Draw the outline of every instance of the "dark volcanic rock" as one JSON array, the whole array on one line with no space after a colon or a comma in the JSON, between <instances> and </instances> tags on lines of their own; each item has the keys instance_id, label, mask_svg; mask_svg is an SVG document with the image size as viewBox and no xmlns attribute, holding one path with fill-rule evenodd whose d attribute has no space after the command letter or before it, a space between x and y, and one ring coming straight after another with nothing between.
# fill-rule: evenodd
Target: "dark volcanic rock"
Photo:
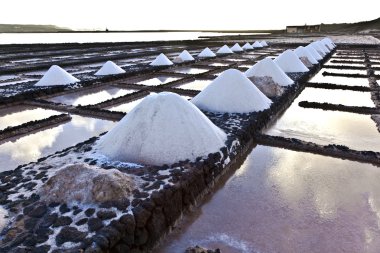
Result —
<instances>
[{"instance_id":1,"label":"dark volcanic rock","mask_svg":"<svg viewBox=\"0 0 380 253\"><path fill-rule=\"evenodd\" d=\"M59 246L66 242L81 242L86 236L86 234L87 233L78 231L76 228L72 227L64 227L58 234L56 238L56 242L58 246Z\"/></svg>"},{"instance_id":2,"label":"dark volcanic rock","mask_svg":"<svg viewBox=\"0 0 380 253\"><path fill-rule=\"evenodd\" d=\"M56 221L54 222L53 227L66 226L72 223L72 218L71 218L67 216L60 216L62 217L58 217Z\"/></svg>"},{"instance_id":3,"label":"dark volcanic rock","mask_svg":"<svg viewBox=\"0 0 380 253\"><path fill-rule=\"evenodd\" d=\"M88 221L88 225L90 233L91 232L96 231L100 229L104 226L102 220L98 218L90 218Z\"/></svg>"},{"instance_id":4,"label":"dark volcanic rock","mask_svg":"<svg viewBox=\"0 0 380 253\"><path fill-rule=\"evenodd\" d=\"M111 219L115 217L116 217L116 213L113 211L105 210L101 210L97 212L97 216L99 219L106 220Z\"/></svg>"},{"instance_id":5,"label":"dark volcanic rock","mask_svg":"<svg viewBox=\"0 0 380 253\"><path fill-rule=\"evenodd\" d=\"M46 205L42 204L40 205L39 205L29 212L28 215L35 218L41 218L47 211L48 210Z\"/></svg>"},{"instance_id":6,"label":"dark volcanic rock","mask_svg":"<svg viewBox=\"0 0 380 253\"><path fill-rule=\"evenodd\" d=\"M88 217L90 217L95 213L95 209L93 208L89 208L85 211L85 215Z\"/></svg>"}]
</instances>

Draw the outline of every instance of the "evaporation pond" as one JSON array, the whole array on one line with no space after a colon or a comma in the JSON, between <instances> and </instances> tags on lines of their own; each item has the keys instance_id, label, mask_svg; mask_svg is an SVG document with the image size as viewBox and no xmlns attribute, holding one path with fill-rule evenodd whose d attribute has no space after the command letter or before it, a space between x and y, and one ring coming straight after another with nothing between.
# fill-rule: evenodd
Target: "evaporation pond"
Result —
<instances>
[{"instance_id":1,"label":"evaporation pond","mask_svg":"<svg viewBox=\"0 0 380 253\"><path fill-rule=\"evenodd\" d=\"M342 69L328 68L324 68L320 71L323 72L321 73L326 72L338 74L354 74L367 75L367 71L362 69Z\"/></svg>"},{"instance_id":2,"label":"evaporation pond","mask_svg":"<svg viewBox=\"0 0 380 253\"><path fill-rule=\"evenodd\" d=\"M164 84L175 81L181 79L179 78L167 76L158 76L153 78L152 78L141 81L140 81L136 84L140 84L150 86L156 86Z\"/></svg>"},{"instance_id":3,"label":"evaporation pond","mask_svg":"<svg viewBox=\"0 0 380 253\"><path fill-rule=\"evenodd\" d=\"M41 120L49 117L55 115L61 114L60 112L52 110L20 105L21 106L14 106L0 109L0 131L8 127L12 127L16 126L32 121Z\"/></svg>"},{"instance_id":4,"label":"evaporation pond","mask_svg":"<svg viewBox=\"0 0 380 253\"><path fill-rule=\"evenodd\" d=\"M137 90L129 89L123 89L115 87L102 87L100 88L92 89L75 92L47 99L52 102L65 104L77 106L78 104L83 106L97 104L108 100L126 95L134 92Z\"/></svg>"},{"instance_id":5,"label":"evaporation pond","mask_svg":"<svg viewBox=\"0 0 380 253\"><path fill-rule=\"evenodd\" d=\"M40 158L74 145L106 131L112 128L115 123L111 121L109 121L72 115L72 120L66 123L44 130L31 133L29 135L18 138L12 138L0 142L0 172L13 169L19 165L35 161Z\"/></svg>"},{"instance_id":6,"label":"evaporation pond","mask_svg":"<svg viewBox=\"0 0 380 253\"><path fill-rule=\"evenodd\" d=\"M320 71L319 73L315 75L311 80L310 78L310 82L315 83L328 83L340 85L355 86L362 86L369 87L369 82L367 78L346 77L334 76L330 76L328 75L324 76L321 74L325 71Z\"/></svg>"},{"instance_id":7,"label":"evaporation pond","mask_svg":"<svg viewBox=\"0 0 380 253\"><path fill-rule=\"evenodd\" d=\"M186 89L194 90L198 90L200 91L206 88L211 82L211 80L195 80L181 85L179 86L177 86L177 88Z\"/></svg>"},{"instance_id":8,"label":"evaporation pond","mask_svg":"<svg viewBox=\"0 0 380 253\"><path fill-rule=\"evenodd\" d=\"M298 97L297 101L305 101L322 103L341 104L347 106L358 106L371 107L375 107L375 106L371 98L370 92L365 92L346 90L322 89L318 88L306 87Z\"/></svg>"},{"instance_id":9,"label":"evaporation pond","mask_svg":"<svg viewBox=\"0 0 380 253\"><path fill-rule=\"evenodd\" d=\"M190 68L184 67L182 68L175 69L172 71L176 73L191 74L197 74L204 73L210 70L206 69L198 68Z\"/></svg>"},{"instance_id":10,"label":"evaporation pond","mask_svg":"<svg viewBox=\"0 0 380 253\"><path fill-rule=\"evenodd\" d=\"M270 135L301 139L301 140L308 141L323 145L334 144L344 145L355 150L365 150L380 151L380 134L374 121L367 115L353 113L315 109L303 108L298 105L302 98L301 94L277 121L277 122L265 132Z\"/></svg>"},{"instance_id":11,"label":"evaporation pond","mask_svg":"<svg viewBox=\"0 0 380 253\"><path fill-rule=\"evenodd\" d=\"M288 150L263 146L257 146L246 159L242 166L201 206L189 214L154 253L172 253L185 252L186 247L198 245L214 249L219 247L223 253L275 253L332 252L336 253L351 252L378 252L380 241L380 178L380 168L372 165Z\"/></svg>"}]
</instances>

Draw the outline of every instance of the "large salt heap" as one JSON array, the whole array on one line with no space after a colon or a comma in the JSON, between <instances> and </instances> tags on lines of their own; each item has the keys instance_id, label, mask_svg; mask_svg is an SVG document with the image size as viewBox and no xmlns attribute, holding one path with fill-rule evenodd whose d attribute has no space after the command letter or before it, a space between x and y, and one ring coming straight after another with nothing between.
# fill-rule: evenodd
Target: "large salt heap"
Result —
<instances>
[{"instance_id":1,"label":"large salt heap","mask_svg":"<svg viewBox=\"0 0 380 253\"><path fill-rule=\"evenodd\" d=\"M157 56L155 60L150 63L151 66L166 66L173 65L173 62L170 61L165 54L162 53L158 56Z\"/></svg>"},{"instance_id":2,"label":"large salt heap","mask_svg":"<svg viewBox=\"0 0 380 253\"><path fill-rule=\"evenodd\" d=\"M322 60L324 58L320 55L322 54L319 54L311 44L310 44L305 47L310 53L311 53L314 58L318 61Z\"/></svg>"},{"instance_id":3,"label":"large salt heap","mask_svg":"<svg viewBox=\"0 0 380 253\"><path fill-rule=\"evenodd\" d=\"M186 62L190 61L194 61L195 60L191 54L186 50L185 50L180 54L179 55L179 56L174 59L173 62L178 63Z\"/></svg>"},{"instance_id":4,"label":"large salt heap","mask_svg":"<svg viewBox=\"0 0 380 253\"><path fill-rule=\"evenodd\" d=\"M320 41L316 41L316 42L321 48L325 54L327 54L331 51L324 43Z\"/></svg>"},{"instance_id":5,"label":"large salt heap","mask_svg":"<svg viewBox=\"0 0 380 253\"><path fill-rule=\"evenodd\" d=\"M327 37L321 40L321 41L330 51L334 49L335 47L333 43L330 38L327 38Z\"/></svg>"},{"instance_id":6,"label":"large salt heap","mask_svg":"<svg viewBox=\"0 0 380 253\"><path fill-rule=\"evenodd\" d=\"M61 85L65 85L75 83L80 81L80 80L76 78L57 65L52 65L49 69L44 75L35 85L38 86L48 86Z\"/></svg>"},{"instance_id":7,"label":"large salt heap","mask_svg":"<svg viewBox=\"0 0 380 253\"><path fill-rule=\"evenodd\" d=\"M117 65L112 61L108 61L94 74L98 76L110 75L121 74L126 72L122 69L122 68Z\"/></svg>"},{"instance_id":8,"label":"large salt heap","mask_svg":"<svg viewBox=\"0 0 380 253\"><path fill-rule=\"evenodd\" d=\"M326 55L326 54L324 50L324 49L321 48L320 44L316 42L313 42L309 44L322 56L323 59Z\"/></svg>"},{"instance_id":9,"label":"large salt heap","mask_svg":"<svg viewBox=\"0 0 380 253\"><path fill-rule=\"evenodd\" d=\"M206 48L199 53L198 56L200 58L209 58L216 57L216 55L217 54L213 53L208 47Z\"/></svg>"},{"instance_id":10,"label":"large salt heap","mask_svg":"<svg viewBox=\"0 0 380 253\"><path fill-rule=\"evenodd\" d=\"M291 73L308 72L309 70L292 50L288 49L277 57L274 61L283 71L287 73Z\"/></svg>"},{"instance_id":11,"label":"large salt heap","mask_svg":"<svg viewBox=\"0 0 380 253\"><path fill-rule=\"evenodd\" d=\"M263 41L260 41L260 43L263 47L267 47L268 45L266 41L265 40L261 40Z\"/></svg>"},{"instance_id":12,"label":"large salt heap","mask_svg":"<svg viewBox=\"0 0 380 253\"><path fill-rule=\"evenodd\" d=\"M259 41L255 41L252 45L253 48L262 48L263 46Z\"/></svg>"},{"instance_id":13,"label":"large salt heap","mask_svg":"<svg viewBox=\"0 0 380 253\"><path fill-rule=\"evenodd\" d=\"M253 50L252 44L251 46L248 42L244 44L242 48L245 50Z\"/></svg>"},{"instance_id":14,"label":"large salt heap","mask_svg":"<svg viewBox=\"0 0 380 253\"><path fill-rule=\"evenodd\" d=\"M234 52L226 45L225 45L219 49L216 53L219 54L231 54Z\"/></svg>"},{"instance_id":15,"label":"large salt heap","mask_svg":"<svg viewBox=\"0 0 380 253\"><path fill-rule=\"evenodd\" d=\"M227 137L225 133L211 122L199 109L190 102L175 93L163 92L159 94L152 94L146 97L111 130L98 141L97 147L98 151L112 160L152 165L172 164L179 161L187 159L194 160L198 157L207 155L210 153L216 152L225 145Z\"/></svg>"},{"instance_id":16,"label":"large salt heap","mask_svg":"<svg viewBox=\"0 0 380 253\"><path fill-rule=\"evenodd\" d=\"M314 66L312 65L318 64L318 62L313 56L305 47L301 46L298 47L298 48L294 50L295 53L306 67L310 68Z\"/></svg>"},{"instance_id":17,"label":"large salt heap","mask_svg":"<svg viewBox=\"0 0 380 253\"><path fill-rule=\"evenodd\" d=\"M283 92L283 87L289 86L295 83L294 81L288 77L284 71L275 63L273 61L271 58L268 57L258 62L244 73L264 94L269 97L273 97L281 95Z\"/></svg>"},{"instance_id":18,"label":"large salt heap","mask_svg":"<svg viewBox=\"0 0 380 253\"><path fill-rule=\"evenodd\" d=\"M234 113L247 113L257 111L261 111L269 108L272 102L241 72L235 69L229 69L225 71L214 80L201 92L191 100L197 107L203 110L215 112Z\"/></svg>"},{"instance_id":19,"label":"large salt heap","mask_svg":"<svg viewBox=\"0 0 380 253\"><path fill-rule=\"evenodd\" d=\"M231 50L234 52L243 52L244 51L242 47L237 43L236 42L232 48L231 46Z\"/></svg>"}]
</instances>

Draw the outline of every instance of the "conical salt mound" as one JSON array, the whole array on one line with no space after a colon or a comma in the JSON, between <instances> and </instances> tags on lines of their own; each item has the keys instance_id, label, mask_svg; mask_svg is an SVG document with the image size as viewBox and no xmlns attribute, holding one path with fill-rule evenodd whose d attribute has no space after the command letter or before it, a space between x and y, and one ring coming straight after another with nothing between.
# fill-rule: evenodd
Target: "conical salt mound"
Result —
<instances>
[{"instance_id":1,"label":"conical salt mound","mask_svg":"<svg viewBox=\"0 0 380 253\"><path fill-rule=\"evenodd\" d=\"M335 47L332 42L331 39L330 39L326 37L327 38L322 39L321 41L330 51L334 49Z\"/></svg>"},{"instance_id":2,"label":"conical salt mound","mask_svg":"<svg viewBox=\"0 0 380 253\"><path fill-rule=\"evenodd\" d=\"M190 102L175 93L164 92L159 94L152 94L146 97L111 130L105 135L101 137L97 145L98 151L112 160L152 165L172 164L179 161L188 159L193 160L200 156L204 156L216 152L225 145L227 137L225 133L211 122L199 109Z\"/></svg>"},{"instance_id":3,"label":"conical salt mound","mask_svg":"<svg viewBox=\"0 0 380 253\"><path fill-rule=\"evenodd\" d=\"M326 45L320 41L316 41L316 42L320 47L323 51L324 53L328 54L330 51Z\"/></svg>"},{"instance_id":4,"label":"conical salt mound","mask_svg":"<svg viewBox=\"0 0 380 253\"><path fill-rule=\"evenodd\" d=\"M318 43L314 42L310 43L310 44L322 57L323 59L326 54L323 49L322 49Z\"/></svg>"},{"instance_id":5,"label":"conical salt mound","mask_svg":"<svg viewBox=\"0 0 380 253\"><path fill-rule=\"evenodd\" d=\"M154 61L150 63L150 65L155 66L164 66L173 65L173 62L170 61L165 54L161 53Z\"/></svg>"},{"instance_id":6,"label":"conical salt mound","mask_svg":"<svg viewBox=\"0 0 380 253\"><path fill-rule=\"evenodd\" d=\"M242 47L237 43L232 47L231 46L231 50L234 52L243 52L244 51Z\"/></svg>"},{"instance_id":7,"label":"conical salt mound","mask_svg":"<svg viewBox=\"0 0 380 253\"><path fill-rule=\"evenodd\" d=\"M268 57L258 62L253 66L246 71L245 74L248 77L269 77L273 79L273 81L281 86L288 86L294 84L294 81L288 77L284 71L275 63L274 63L272 59Z\"/></svg>"},{"instance_id":8,"label":"conical salt mound","mask_svg":"<svg viewBox=\"0 0 380 253\"><path fill-rule=\"evenodd\" d=\"M263 47L267 47L268 45L266 41L265 40L261 40L263 41L260 41L260 43Z\"/></svg>"},{"instance_id":9,"label":"conical salt mound","mask_svg":"<svg viewBox=\"0 0 380 253\"><path fill-rule=\"evenodd\" d=\"M245 44L244 45L242 48L245 50L253 50L253 48L248 42Z\"/></svg>"},{"instance_id":10,"label":"conical salt mound","mask_svg":"<svg viewBox=\"0 0 380 253\"><path fill-rule=\"evenodd\" d=\"M259 41L255 41L252 45L253 48L262 48L263 46Z\"/></svg>"},{"instance_id":11,"label":"conical salt mound","mask_svg":"<svg viewBox=\"0 0 380 253\"><path fill-rule=\"evenodd\" d=\"M80 80L76 78L57 65L52 65L49 69L44 75L35 85L38 86L48 86L61 85L65 85L75 83L80 81Z\"/></svg>"},{"instance_id":12,"label":"conical salt mound","mask_svg":"<svg viewBox=\"0 0 380 253\"><path fill-rule=\"evenodd\" d=\"M305 47L312 55L315 59L319 61L323 59L323 56L322 58L321 53L320 55L310 43L309 45L308 45Z\"/></svg>"},{"instance_id":13,"label":"conical salt mound","mask_svg":"<svg viewBox=\"0 0 380 253\"><path fill-rule=\"evenodd\" d=\"M108 61L94 74L98 76L110 75L121 74L126 72L122 69L122 68L117 65L112 61Z\"/></svg>"},{"instance_id":14,"label":"conical salt mound","mask_svg":"<svg viewBox=\"0 0 380 253\"><path fill-rule=\"evenodd\" d=\"M318 62L313 56L305 47L301 46L298 47L298 48L294 50L295 54L301 59L302 62L302 58L306 58L312 65L317 64L318 64Z\"/></svg>"},{"instance_id":15,"label":"conical salt mound","mask_svg":"<svg viewBox=\"0 0 380 253\"><path fill-rule=\"evenodd\" d=\"M180 58L184 61L191 61L195 60L191 54L186 50L185 50L179 55L179 59Z\"/></svg>"},{"instance_id":16,"label":"conical salt mound","mask_svg":"<svg viewBox=\"0 0 380 253\"><path fill-rule=\"evenodd\" d=\"M283 71L287 73L300 72L308 72L309 70L292 50L288 49L277 57L274 61Z\"/></svg>"},{"instance_id":17,"label":"conical salt mound","mask_svg":"<svg viewBox=\"0 0 380 253\"><path fill-rule=\"evenodd\" d=\"M225 45L219 49L216 53L219 54L231 54L234 52L226 45Z\"/></svg>"},{"instance_id":18,"label":"conical salt mound","mask_svg":"<svg viewBox=\"0 0 380 253\"><path fill-rule=\"evenodd\" d=\"M201 92L191 100L197 107L203 110L215 112L234 113L246 113L265 110L269 108L272 102L242 73L238 70L234 69L230 69L225 71L213 81Z\"/></svg>"},{"instance_id":19,"label":"conical salt mound","mask_svg":"<svg viewBox=\"0 0 380 253\"><path fill-rule=\"evenodd\" d=\"M213 53L208 47L206 48L199 53L198 56L200 58L207 58L216 57L216 55L217 54Z\"/></svg>"}]
</instances>

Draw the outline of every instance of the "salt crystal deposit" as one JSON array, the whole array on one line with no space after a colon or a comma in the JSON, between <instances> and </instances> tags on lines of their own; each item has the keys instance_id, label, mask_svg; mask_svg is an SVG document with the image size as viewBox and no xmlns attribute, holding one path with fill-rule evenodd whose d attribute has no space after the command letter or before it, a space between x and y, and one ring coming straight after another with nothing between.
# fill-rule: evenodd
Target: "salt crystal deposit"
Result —
<instances>
[{"instance_id":1,"label":"salt crystal deposit","mask_svg":"<svg viewBox=\"0 0 380 253\"><path fill-rule=\"evenodd\" d=\"M98 151L113 160L127 162L155 165L172 164L179 161L188 159L193 160L200 156L204 156L217 151L224 146L227 137L225 133L211 122L199 109L190 102L176 94L168 92L163 92L159 94L151 94L145 98L112 129L105 135L101 137L97 145Z\"/></svg>"},{"instance_id":2,"label":"salt crystal deposit","mask_svg":"<svg viewBox=\"0 0 380 253\"><path fill-rule=\"evenodd\" d=\"M178 63L189 61L193 61L195 60L191 54L186 50L185 50L180 54L179 55L179 56L174 59L173 62Z\"/></svg>"},{"instance_id":3,"label":"salt crystal deposit","mask_svg":"<svg viewBox=\"0 0 380 253\"><path fill-rule=\"evenodd\" d=\"M263 47L267 47L268 45L266 41L265 40L261 40L263 41L260 41L260 43Z\"/></svg>"},{"instance_id":4,"label":"salt crystal deposit","mask_svg":"<svg viewBox=\"0 0 380 253\"><path fill-rule=\"evenodd\" d=\"M207 58L216 57L216 55L217 54L213 53L208 47L206 48L199 53L198 56L200 58Z\"/></svg>"},{"instance_id":5,"label":"salt crystal deposit","mask_svg":"<svg viewBox=\"0 0 380 253\"><path fill-rule=\"evenodd\" d=\"M314 58L318 61L322 60L323 58L320 53L318 53L314 47L310 44L305 47L310 53L311 53Z\"/></svg>"},{"instance_id":6,"label":"salt crystal deposit","mask_svg":"<svg viewBox=\"0 0 380 253\"><path fill-rule=\"evenodd\" d=\"M309 70L301 61L298 57L292 50L288 49L277 57L274 61L283 71L287 73L304 72L308 72Z\"/></svg>"},{"instance_id":7,"label":"salt crystal deposit","mask_svg":"<svg viewBox=\"0 0 380 253\"><path fill-rule=\"evenodd\" d=\"M44 75L35 85L38 86L48 86L61 85L65 85L75 83L80 81L80 80L76 78L57 65L52 65L49 69Z\"/></svg>"},{"instance_id":8,"label":"salt crystal deposit","mask_svg":"<svg viewBox=\"0 0 380 253\"><path fill-rule=\"evenodd\" d=\"M216 53L219 54L231 54L234 52L226 45L225 45L219 49Z\"/></svg>"},{"instance_id":9,"label":"salt crystal deposit","mask_svg":"<svg viewBox=\"0 0 380 253\"><path fill-rule=\"evenodd\" d=\"M294 84L294 81L288 77L284 71L270 58L268 57L258 62L246 71L245 74L248 77L254 77L252 76L261 77L271 77L275 83L279 84L281 86L288 86Z\"/></svg>"},{"instance_id":10,"label":"salt crystal deposit","mask_svg":"<svg viewBox=\"0 0 380 253\"><path fill-rule=\"evenodd\" d=\"M173 62L170 61L165 54L161 53L154 61L150 63L150 65L155 66L164 66L173 65Z\"/></svg>"},{"instance_id":11,"label":"salt crystal deposit","mask_svg":"<svg viewBox=\"0 0 380 253\"><path fill-rule=\"evenodd\" d=\"M313 67L314 64L318 64L318 62L313 56L305 47L301 46L298 47L298 48L294 50L295 54L299 57L302 62L307 67Z\"/></svg>"},{"instance_id":12,"label":"salt crystal deposit","mask_svg":"<svg viewBox=\"0 0 380 253\"><path fill-rule=\"evenodd\" d=\"M131 177L115 169L104 169L94 166L90 166L86 164L73 164L61 168L41 187L40 192L41 197L44 201L51 202L70 203L74 202L85 203L103 203L109 201L117 202L128 199L132 194L135 185Z\"/></svg>"},{"instance_id":13,"label":"salt crystal deposit","mask_svg":"<svg viewBox=\"0 0 380 253\"><path fill-rule=\"evenodd\" d=\"M98 76L108 75L112 75L125 73L125 72L122 68L117 65L112 61L108 61L94 74Z\"/></svg>"},{"instance_id":14,"label":"salt crystal deposit","mask_svg":"<svg viewBox=\"0 0 380 253\"><path fill-rule=\"evenodd\" d=\"M325 38L320 41L326 45L324 46L327 46L330 50L330 51L334 49L335 47L331 40L332 39L330 39L326 37L327 38Z\"/></svg>"},{"instance_id":15,"label":"salt crystal deposit","mask_svg":"<svg viewBox=\"0 0 380 253\"><path fill-rule=\"evenodd\" d=\"M253 50L252 44L251 46L248 42L244 44L242 48L245 50Z\"/></svg>"},{"instance_id":16,"label":"salt crystal deposit","mask_svg":"<svg viewBox=\"0 0 380 253\"><path fill-rule=\"evenodd\" d=\"M320 47L319 43L315 42L313 42L309 44L322 56L323 59L326 54L322 48Z\"/></svg>"},{"instance_id":17,"label":"salt crystal deposit","mask_svg":"<svg viewBox=\"0 0 380 253\"><path fill-rule=\"evenodd\" d=\"M269 108L271 104L271 100L266 97L243 73L235 69L229 69L225 71L213 81L201 92L191 100L197 107L203 110L215 112L234 113L247 113L257 111L261 111Z\"/></svg>"},{"instance_id":18,"label":"salt crystal deposit","mask_svg":"<svg viewBox=\"0 0 380 253\"><path fill-rule=\"evenodd\" d=\"M253 48L262 48L263 46L259 41L255 41L252 45Z\"/></svg>"},{"instance_id":19,"label":"salt crystal deposit","mask_svg":"<svg viewBox=\"0 0 380 253\"><path fill-rule=\"evenodd\" d=\"M315 42L318 43L321 48L322 49L324 53L328 54L330 51L326 45L322 42L320 41Z\"/></svg>"},{"instance_id":20,"label":"salt crystal deposit","mask_svg":"<svg viewBox=\"0 0 380 253\"><path fill-rule=\"evenodd\" d=\"M242 47L237 43L236 42L232 48L231 46L231 50L234 52L243 52L244 51Z\"/></svg>"}]
</instances>

